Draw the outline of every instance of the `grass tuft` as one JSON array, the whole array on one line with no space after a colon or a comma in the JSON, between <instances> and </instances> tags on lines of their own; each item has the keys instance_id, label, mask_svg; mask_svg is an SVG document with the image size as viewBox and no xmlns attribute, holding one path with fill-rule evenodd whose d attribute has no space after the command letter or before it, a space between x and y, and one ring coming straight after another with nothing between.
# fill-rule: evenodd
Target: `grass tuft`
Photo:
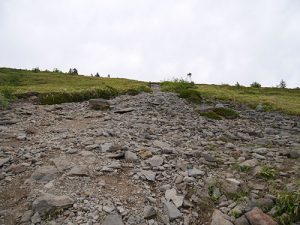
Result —
<instances>
[{"instance_id":1,"label":"grass tuft","mask_svg":"<svg viewBox=\"0 0 300 225\"><path fill-rule=\"evenodd\" d=\"M182 79L176 79L172 81L166 81L161 83L161 90L167 92L173 92L178 93L180 98L183 98L190 102L194 103L199 104L202 102L202 97L200 93L196 90L197 86L192 82L189 82Z\"/></svg>"},{"instance_id":2,"label":"grass tuft","mask_svg":"<svg viewBox=\"0 0 300 225\"><path fill-rule=\"evenodd\" d=\"M260 173L259 171L259 176L266 180L274 179L276 176L276 170L267 165L263 165L261 168Z\"/></svg>"},{"instance_id":3,"label":"grass tuft","mask_svg":"<svg viewBox=\"0 0 300 225\"><path fill-rule=\"evenodd\" d=\"M239 117L239 114L235 111L231 109L225 108L216 108L212 111L214 112L220 116L221 116L227 119L234 119Z\"/></svg>"},{"instance_id":4,"label":"grass tuft","mask_svg":"<svg viewBox=\"0 0 300 225\"><path fill-rule=\"evenodd\" d=\"M287 192L287 191L279 193L278 196L275 207L276 211L276 217L280 224L285 225L291 224L300 220L300 189L297 190L292 192Z\"/></svg>"},{"instance_id":5,"label":"grass tuft","mask_svg":"<svg viewBox=\"0 0 300 225\"><path fill-rule=\"evenodd\" d=\"M220 116L216 113L212 111L207 111L209 112L201 112L199 113L200 115L210 119L217 120L222 120L222 117Z\"/></svg>"}]
</instances>

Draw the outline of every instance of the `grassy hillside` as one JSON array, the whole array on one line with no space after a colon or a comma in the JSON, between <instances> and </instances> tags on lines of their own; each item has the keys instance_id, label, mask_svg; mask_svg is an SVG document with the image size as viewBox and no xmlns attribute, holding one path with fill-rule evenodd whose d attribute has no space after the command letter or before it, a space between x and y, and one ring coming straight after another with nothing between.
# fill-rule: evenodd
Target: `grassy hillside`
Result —
<instances>
[{"instance_id":1,"label":"grassy hillside","mask_svg":"<svg viewBox=\"0 0 300 225\"><path fill-rule=\"evenodd\" d=\"M300 89L272 88L262 88L242 87L238 87L226 85L208 85L202 84L197 86L197 90L205 97L218 99L223 100L227 100L247 104L253 107L257 106L259 104L263 104L267 110L276 110L284 112L289 114L300 115Z\"/></svg>"},{"instance_id":2,"label":"grassy hillside","mask_svg":"<svg viewBox=\"0 0 300 225\"><path fill-rule=\"evenodd\" d=\"M91 77L76 75L72 75L65 73L43 72L35 72L28 70L24 70L5 68L0 68L0 91L5 92L13 91L13 94L20 97L32 94L38 95L42 104L49 104L76 101L80 101L96 97L100 97L107 98L126 93L133 94L143 91L150 91L150 90L146 83L132 80L117 78L105 78Z\"/></svg>"},{"instance_id":3,"label":"grassy hillside","mask_svg":"<svg viewBox=\"0 0 300 225\"><path fill-rule=\"evenodd\" d=\"M179 93L179 95L191 100L198 99L201 98L194 93L196 92L200 93L201 97L208 99L231 101L239 103L243 103L253 107L255 107L259 104L262 104L266 110L277 110L286 113L294 115L300 115L300 89L272 88L266 88L240 87L225 85L208 85L204 84L196 85L191 84L182 80L175 80L174 82L170 81L162 82L161 86L163 91L173 91ZM182 94L186 91L185 95Z\"/></svg>"}]
</instances>

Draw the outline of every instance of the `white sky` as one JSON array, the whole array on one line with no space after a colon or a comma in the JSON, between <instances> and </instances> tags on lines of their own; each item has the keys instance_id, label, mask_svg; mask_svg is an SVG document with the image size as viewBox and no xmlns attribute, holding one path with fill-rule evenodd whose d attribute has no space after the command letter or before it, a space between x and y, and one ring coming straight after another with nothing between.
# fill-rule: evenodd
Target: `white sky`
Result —
<instances>
[{"instance_id":1,"label":"white sky","mask_svg":"<svg viewBox=\"0 0 300 225\"><path fill-rule=\"evenodd\" d=\"M300 86L300 0L294 0L0 0L0 67L28 68L39 67L43 69L49 69L58 68L66 72L71 67L77 68L79 73L88 75L97 72L101 75L111 74L112 77L124 77L141 80L152 81L159 81L175 77L183 77L189 72L193 73L192 78L196 83L226 83L233 84L237 81L245 86L256 80L265 86L276 86L283 78L290 87Z\"/></svg>"}]
</instances>

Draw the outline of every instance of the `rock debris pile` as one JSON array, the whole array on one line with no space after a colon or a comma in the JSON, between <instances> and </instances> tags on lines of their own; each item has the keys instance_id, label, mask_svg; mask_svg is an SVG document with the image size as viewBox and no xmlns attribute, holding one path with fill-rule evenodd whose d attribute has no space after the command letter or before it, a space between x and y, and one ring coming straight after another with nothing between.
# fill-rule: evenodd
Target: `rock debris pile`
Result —
<instances>
[{"instance_id":1,"label":"rock debris pile","mask_svg":"<svg viewBox=\"0 0 300 225\"><path fill-rule=\"evenodd\" d=\"M244 106L222 103L220 107L230 107L239 113L239 118L233 119L213 120L200 116L194 106L179 98L173 93L164 93L156 91L152 93L143 93L136 96L121 96L109 101L96 101L45 106L28 103L15 103L10 110L0 112L0 224L57 224L75 225L79 224L98 225L139 225L183 224L242 225L275 224L273 216L276 197L271 194L273 189L294 188L293 180L299 179L300 135L300 124L299 117L286 116L275 112L270 113L255 111ZM261 176L263 170L270 175L268 180Z\"/></svg>"}]
</instances>

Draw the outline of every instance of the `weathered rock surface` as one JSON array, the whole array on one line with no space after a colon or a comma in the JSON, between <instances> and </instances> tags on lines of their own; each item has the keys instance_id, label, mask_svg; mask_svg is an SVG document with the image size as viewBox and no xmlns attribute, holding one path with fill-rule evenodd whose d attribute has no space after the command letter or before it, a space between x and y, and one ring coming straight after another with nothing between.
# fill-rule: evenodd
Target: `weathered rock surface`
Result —
<instances>
[{"instance_id":1,"label":"weathered rock surface","mask_svg":"<svg viewBox=\"0 0 300 225\"><path fill-rule=\"evenodd\" d=\"M44 215L54 210L60 209L64 209L68 208L72 206L74 202L74 200L69 197L64 195L62 196L57 196L50 194L48 194L44 193L43 195L39 197L33 202L32 207L32 208L35 213L39 213L40 215Z\"/></svg>"},{"instance_id":2,"label":"weathered rock surface","mask_svg":"<svg viewBox=\"0 0 300 225\"><path fill-rule=\"evenodd\" d=\"M28 102L15 102L10 109L0 113L6 117L3 121L19 121L15 123L0 125L0 224L69 224L96 224L160 225L233 224L261 223L273 221L256 208L271 210L268 214L273 216L277 197L273 187L292 192L296 190L300 172L299 158L300 136L299 117L289 116L274 112L260 112L243 105L219 101L222 107L235 110L240 116L234 120L213 120L199 115L195 108L199 107L215 109L216 102L205 102L200 106L195 106L173 93L161 93L156 88L154 93L145 93L135 96L124 95L114 99L94 102L112 110L91 110L92 102L70 103L49 106L35 105ZM263 169L266 176L274 171L274 176L267 179L260 174Z\"/></svg>"},{"instance_id":3,"label":"weathered rock surface","mask_svg":"<svg viewBox=\"0 0 300 225\"><path fill-rule=\"evenodd\" d=\"M101 224L104 225L124 225L123 221L122 220L121 216L120 216L117 214L114 214L110 215L106 216L106 217L103 223Z\"/></svg>"},{"instance_id":4,"label":"weathered rock surface","mask_svg":"<svg viewBox=\"0 0 300 225\"><path fill-rule=\"evenodd\" d=\"M233 225L233 223L232 223L228 220L228 216L224 215L221 211L217 210L214 210L212 217L212 220L211 225Z\"/></svg>"},{"instance_id":5,"label":"weathered rock surface","mask_svg":"<svg viewBox=\"0 0 300 225\"><path fill-rule=\"evenodd\" d=\"M263 212L262 210L256 207L255 208L251 210L252 211L246 213L245 215L250 223L252 224L250 225L275 225L277 224L271 217L264 213Z\"/></svg>"},{"instance_id":6,"label":"weathered rock surface","mask_svg":"<svg viewBox=\"0 0 300 225\"><path fill-rule=\"evenodd\" d=\"M31 179L36 180L34 181L46 182L50 181L54 179L58 176L58 171L55 167L51 166L44 166L35 170L33 174L31 175Z\"/></svg>"},{"instance_id":7,"label":"weathered rock surface","mask_svg":"<svg viewBox=\"0 0 300 225\"><path fill-rule=\"evenodd\" d=\"M165 202L164 204L164 208L165 212L170 220L170 221L174 220L183 216L182 214L176 207L173 203L169 202Z\"/></svg>"}]
</instances>

